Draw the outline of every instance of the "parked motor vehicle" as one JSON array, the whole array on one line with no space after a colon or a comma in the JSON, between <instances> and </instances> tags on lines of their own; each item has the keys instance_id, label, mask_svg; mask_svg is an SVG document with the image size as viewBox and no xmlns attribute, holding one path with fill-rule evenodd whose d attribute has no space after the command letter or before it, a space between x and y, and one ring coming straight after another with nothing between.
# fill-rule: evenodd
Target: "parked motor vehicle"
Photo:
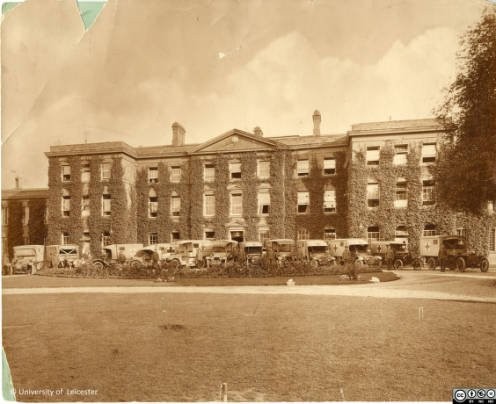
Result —
<instances>
[{"instance_id":1,"label":"parked motor vehicle","mask_svg":"<svg viewBox=\"0 0 496 404\"><path fill-rule=\"evenodd\" d=\"M20 246L13 246L13 259L10 265L12 269L13 273L21 273L34 274L43 267L44 257L44 245L22 245Z\"/></svg>"},{"instance_id":2,"label":"parked motor vehicle","mask_svg":"<svg viewBox=\"0 0 496 404\"><path fill-rule=\"evenodd\" d=\"M192 268L201 268L205 266L206 262L205 257L210 254L209 249L212 242L211 240L182 240L176 243L176 252L174 256L173 254L172 260L177 262L179 266L187 267Z\"/></svg>"},{"instance_id":3,"label":"parked motor vehicle","mask_svg":"<svg viewBox=\"0 0 496 404\"><path fill-rule=\"evenodd\" d=\"M430 269L434 269L439 266L444 270L445 268L456 269L462 273L467 267L478 268L483 272L488 271L489 266L489 262L486 256L475 253L475 251L469 249L467 242L465 238L457 235L440 235L436 236L424 236L420 238L420 255L422 259Z\"/></svg>"},{"instance_id":4,"label":"parked motor vehicle","mask_svg":"<svg viewBox=\"0 0 496 404\"><path fill-rule=\"evenodd\" d=\"M93 265L97 268L102 269L114 263L131 263L133 259L138 251L143 249L143 244L114 244L105 246L102 250L102 258L98 258L93 260ZM134 264L138 267L138 262Z\"/></svg>"},{"instance_id":5,"label":"parked motor vehicle","mask_svg":"<svg viewBox=\"0 0 496 404\"><path fill-rule=\"evenodd\" d=\"M392 241L371 241L369 245L370 247L370 251L373 256L377 256L381 258L382 263L386 262L386 253L388 248L391 248L393 251L393 258L392 265L394 269L399 269L405 266L413 263L413 258L409 251L408 245L406 241L398 241L394 240Z\"/></svg>"},{"instance_id":6,"label":"parked motor vehicle","mask_svg":"<svg viewBox=\"0 0 496 404\"><path fill-rule=\"evenodd\" d=\"M247 241L239 244L239 248L240 260L247 265L251 264L255 265L260 263L265 253L262 242L257 241Z\"/></svg>"},{"instance_id":7,"label":"parked motor vehicle","mask_svg":"<svg viewBox=\"0 0 496 404\"><path fill-rule=\"evenodd\" d=\"M278 264L282 264L286 262L290 261L294 259L296 255L295 241L292 239L271 239L263 241L269 260L275 260Z\"/></svg>"},{"instance_id":8,"label":"parked motor vehicle","mask_svg":"<svg viewBox=\"0 0 496 404\"><path fill-rule=\"evenodd\" d=\"M315 267L326 265L331 265L335 263L335 257L330 255L329 251L329 247L326 241L317 239L312 239L308 240L297 240L297 254L298 258L302 259L310 264Z\"/></svg>"},{"instance_id":9,"label":"parked motor vehicle","mask_svg":"<svg viewBox=\"0 0 496 404\"><path fill-rule=\"evenodd\" d=\"M330 253L336 260L339 264L344 264L343 254L346 249L350 252L355 251L357 258L357 263L362 264L360 265L376 266L380 267L382 263L381 257L372 255L370 251L368 241L363 239L355 238L349 238L345 239L333 239L328 241Z\"/></svg>"},{"instance_id":10,"label":"parked motor vehicle","mask_svg":"<svg viewBox=\"0 0 496 404\"><path fill-rule=\"evenodd\" d=\"M198 262L203 259L204 266L209 267L213 265L225 265L228 263L232 263L237 257L238 243L233 240L216 240L211 242L204 245L204 249L202 252L202 257L203 258L198 257Z\"/></svg>"},{"instance_id":11,"label":"parked motor vehicle","mask_svg":"<svg viewBox=\"0 0 496 404\"><path fill-rule=\"evenodd\" d=\"M177 248L175 244L169 243L159 243L146 246L143 249L143 253L136 253L141 257L135 257L139 259L144 259L148 261L153 261L154 257L161 265L166 264L174 260L178 260L177 255Z\"/></svg>"},{"instance_id":12,"label":"parked motor vehicle","mask_svg":"<svg viewBox=\"0 0 496 404\"><path fill-rule=\"evenodd\" d=\"M45 255L44 257L45 265L51 268L60 267L58 268L67 267L75 267L75 263L79 261L79 245L50 245L45 247Z\"/></svg>"}]
</instances>

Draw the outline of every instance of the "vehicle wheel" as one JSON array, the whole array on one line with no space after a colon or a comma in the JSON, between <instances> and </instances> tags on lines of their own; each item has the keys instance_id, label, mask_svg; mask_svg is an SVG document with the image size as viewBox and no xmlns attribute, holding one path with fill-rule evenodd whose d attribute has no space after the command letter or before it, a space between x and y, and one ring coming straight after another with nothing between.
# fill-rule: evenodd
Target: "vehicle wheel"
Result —
<instances>
[{"instance_id":1,"label":"vehicle wheel","mask_svg":"<svg viewBox=\"0 0 496 404\"><path fill-rule=\"evenodd\" d=\"M133 270L138 270L140 269L142 265L140 261L136 260L132 260L134 261L131 261L130 265Z\"/></svg>"},{"instance_id":2,"label":"vehicle wheel","mask_svg":"<svg viewBox=\"0 0 496 404\"><path fill-rule=\"evenodd\" d=\"M198 261L197 259L197 268L199 268L200 269L205 267L205 263L203 259L199 259Z\"/></svg>"},{"instance_id":3,"label":"vehicle wheel","mask_svg":"<svg viewBox=\"0 0 496 404\"><path fill-rule=\"evenodd\" d=\"M393 268L396 270L401 269L403 267L403 263L401 259L395 259L393 263Z\"/></svg>"},{"instance_id":4,"label":"vehicle wheel","mask_svg":"<svg viewBox=\"0 0 496 404\"><path fill-rule=\"evenodd\" d=\"M456 260L456 267L458 271L463 272L465 271L466 265L465 259L462 257L458 257Z\"/></svg>"},{"instance_id":5,"label":"vehicle wheel","mask_svg":"<svg viewBox=\"0 0 496 404\"><path fill-rule=\"evenodd\" d=\"M413 258L412 265L414 270L421 270L421 269L423 265L422 260L419 258L415 258L414 260Z\"/></svg>"},{"instance_id":6,"label":"vehicle wheel","mask_svg":"<svg viewBox=\"0 0 496 404\"><path fill-rule=\"evenodd\" d=\"M479 265L481 272L487 272L489 268L489 263L488 259L484 258L482 258Z\"/></svg>"},{"instance_id":7,"label":"vehicle wheel","mask_svg":"<svg viewBox=\"0 0 496 404\"><path fill-rule=\"evenodd\" d=\"M434 270L436 269L437 265L437 260L434 258L432 257L427 260L427 265L429 269Z\"/></svg>"},{"instance_id":8,"label":"vehicle wheel","mask_svg":"<svg viewBox=\"0 0 496 404\"><path fill-rule=\"evenodd\" d=\"M100 271L104 269L104 263L100 261L97 261L93 262L93 265L97 271Z\"/></svg>"},{"instance_id":9,"label":"vehicle wheel","mask_svg":"<svg viewBox=\"0 0 496 404\"><path fill-rule=\"evenodd\" d=\"M63 262L59 262L57 266L59 268L63 268L64 266Z\"/></svg>"},{"instance_id":10,"label":"vehicle wheel","mask_svg":"<svg viewBox=\"0 0 496 404\"><path fill-rule=\"evenodd\" d=\"M314 260L312 260L311 259L310 264L312 268L317 268L319 265L318 261Z\"/></svg>"}]
</instances>

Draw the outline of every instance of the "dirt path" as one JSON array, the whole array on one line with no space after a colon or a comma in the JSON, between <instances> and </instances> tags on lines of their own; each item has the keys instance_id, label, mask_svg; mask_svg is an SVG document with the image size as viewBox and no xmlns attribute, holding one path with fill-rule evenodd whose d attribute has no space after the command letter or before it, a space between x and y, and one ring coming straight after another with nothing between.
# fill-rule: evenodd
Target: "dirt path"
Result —
<instances>
[{"instance_id":1,"label":"dirt path","mask_svg":"<svg viewBox=\"0 0 496 404\"><path fill-rule=\"evenodd\" d=\"M478 289L465 290L458 288L455 292L449 291L429 290L424 285L430 282L438 283L448 283L455 278L476 278L481 280L496 279L494 276L462 274L445 274L405 272L400 274L401 278L399 281L385 283L358 285L320 285L312 286L308 285L282 286L207 286L203 287L189 286L133 286L61 287L23 288L12 288L3 290L3 295L48 294L94 293L107 293L128 294L143 293L147 294L156 293L164 293L197 294L201 293L220 294L280 294L344 296L390 298L395 299L426 299L496 303L496 287L492 295L492 289L481 294Z\"/></svg>"}]
</instances>

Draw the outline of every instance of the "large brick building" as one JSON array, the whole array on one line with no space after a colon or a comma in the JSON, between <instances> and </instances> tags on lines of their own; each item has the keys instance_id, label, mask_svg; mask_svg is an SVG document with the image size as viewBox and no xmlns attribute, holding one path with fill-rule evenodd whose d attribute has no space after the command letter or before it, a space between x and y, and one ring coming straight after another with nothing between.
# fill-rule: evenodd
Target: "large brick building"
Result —
<instances>
[{"instance_id":1,"label":"large brick building","mask_svg":"<svg viewBox=\"0 0 496 404\"><path fill-rule=\"evenodd\" d=\"M122 141L74 145L52 146L46 154L49 161L48 244L77 243L97 256L103 245L110 243L141 242L145 244L183 239L226 238L240 240L260 240L264 238L318 238L351 237L408 239L414 251L422 234L457 233L464 234L478 251L490 252L491 261L496 262L496 218L490 207L482 218L450 213L436 197L434 180L429 170L438 157L438 145L444 133L443 127L434 119L383 122L353 125L348 133L336 135L320 134L320 114L316 110L313 116L313 134L308 136L265 137L258 127L251 133L235 129L200 144L186 144L185 131L178 123L172 124L172 144L152 147L132 147Z\"/></svg>"}]
</instances>

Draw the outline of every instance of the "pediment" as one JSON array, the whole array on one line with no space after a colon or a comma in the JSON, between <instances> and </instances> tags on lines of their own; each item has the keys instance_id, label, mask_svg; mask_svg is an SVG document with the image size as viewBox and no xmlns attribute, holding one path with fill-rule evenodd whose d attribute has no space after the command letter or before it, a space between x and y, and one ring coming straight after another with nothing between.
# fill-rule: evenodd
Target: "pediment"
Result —
<instances>
[{"instance_id":1,"label":"pediment","mask_svg":"<svg viewBox=\"0 0 496 404\"><path fill-rule=\"evenodd\" d=\"M256 135L236 129L230 131L214 138L209 141L202 144L192 151L194 153L209 153L232 152L272 150L279 148L280 144L278 142Z\"/></svg>"}]
</instances>

